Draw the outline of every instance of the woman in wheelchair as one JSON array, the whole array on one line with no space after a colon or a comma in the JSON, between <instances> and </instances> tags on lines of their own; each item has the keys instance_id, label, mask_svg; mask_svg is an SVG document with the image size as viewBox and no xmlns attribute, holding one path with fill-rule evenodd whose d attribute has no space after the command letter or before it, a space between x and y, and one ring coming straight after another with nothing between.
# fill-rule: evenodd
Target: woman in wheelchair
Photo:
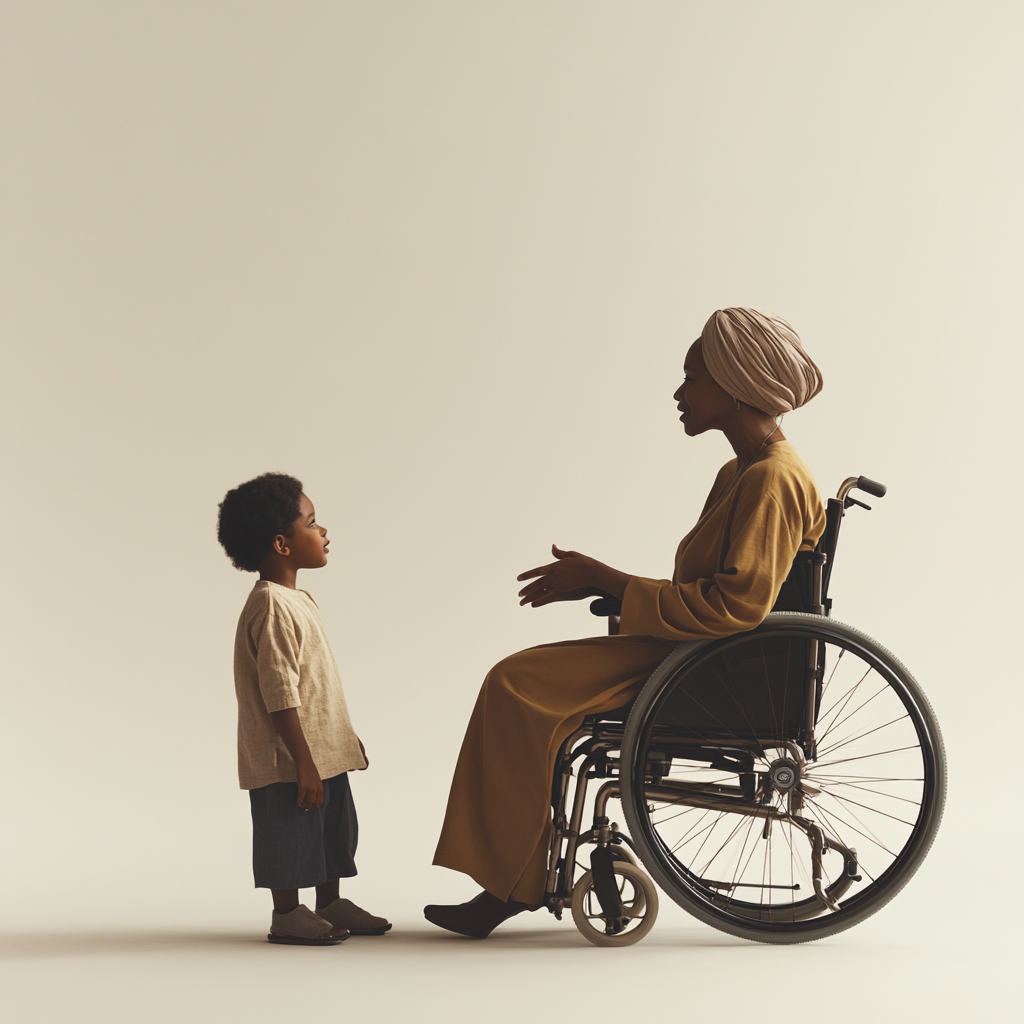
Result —
<instances>
[{"instance_id":1,"label":"woman in wheelchair","mask_svg":"<svg viewBox=\"0 0 1024 1024\"><path fill-rule=\"evenodd\" d=\"M772 608L798 552L813 550L826 525L825 513L813 477L779 427L781 415L801 407L822 389L821 375L788 322L746 307L715 311L685 356L685 379L674 395L687 436L721 429L736 455L717 474L700 518L678 546L672 580L636 577L577 552L552 549L554 561L522 574L521 604L534 606L601 596L622 600L619 634L550 644L516 653L493 666L483 684L461 748L434 863L468 874L484 889L474 899L460 905L425 907L425 917L440 928L480 938L510 916L540 907L544 899L550 841L552 776L559 749L587 716L623 707L634 700L648 677L681 641L729 636L756 628Z\"/></svg>"}]
</instances>

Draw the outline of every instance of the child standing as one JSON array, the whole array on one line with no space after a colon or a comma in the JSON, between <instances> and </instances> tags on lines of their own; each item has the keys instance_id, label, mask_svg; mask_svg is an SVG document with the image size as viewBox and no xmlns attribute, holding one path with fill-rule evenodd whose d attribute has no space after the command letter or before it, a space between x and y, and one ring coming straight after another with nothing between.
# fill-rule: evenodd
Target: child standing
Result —
<instances>
[{"instance_id":1,"label":"child standing","mask_svg":"<svg viewBox=\"0 0 1024 1024\"><path fill-rule=\"evenodd\" d=\"M296 478L269 472L230 490L219 507L218 538L236 568L260 574L240 616L235 639L234 672L238 711L238 759L240 787L249 791L253 824L253 867L256 887L270 888L274 904L269 942L332 946L351 935L382 935L392 925L339 897L339 879L356 875L357 819L346 772L368 767L362 743L352 729L337 667L316 604L307 592L296 588L297 570L326 566L328 554L327 530L316 522L313 505ZM316 888L316 913L299 902L298 889Z\"/></svg>"}]
</instances>

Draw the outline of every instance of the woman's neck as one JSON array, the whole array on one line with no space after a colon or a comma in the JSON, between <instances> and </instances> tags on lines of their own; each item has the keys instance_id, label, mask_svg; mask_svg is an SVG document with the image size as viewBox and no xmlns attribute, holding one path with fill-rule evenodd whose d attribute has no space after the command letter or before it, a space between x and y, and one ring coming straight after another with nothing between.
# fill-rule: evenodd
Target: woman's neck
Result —
<instances>
[{"instance_id":1,"label":"woman's neck","mask_svg":"<svg viewBox=\"0 0 1024 1024\"><path fill-rule=\"evenodd\" d=\"M733 422L722 428L742 467L747 466L770 445L786 438L772 417L754 410L743 409Z\"/></svg>"}]
</instances>

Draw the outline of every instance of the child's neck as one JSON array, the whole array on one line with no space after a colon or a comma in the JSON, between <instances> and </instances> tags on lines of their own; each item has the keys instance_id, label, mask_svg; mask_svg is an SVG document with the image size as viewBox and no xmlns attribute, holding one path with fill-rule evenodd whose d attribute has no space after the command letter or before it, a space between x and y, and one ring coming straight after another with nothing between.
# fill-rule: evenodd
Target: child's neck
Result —
<instances>
[{"instance_id":1,"label":"child's neck","mask_svg":"<svg viewBox=\"0 0 1024 1024\"><path fill-rule=\"evenodd\" d=\"M286 563L269 564L260 569L259 577L260 581L268 581L290 589L297 589L297 570Z\"/></svg>"}]
</instances>

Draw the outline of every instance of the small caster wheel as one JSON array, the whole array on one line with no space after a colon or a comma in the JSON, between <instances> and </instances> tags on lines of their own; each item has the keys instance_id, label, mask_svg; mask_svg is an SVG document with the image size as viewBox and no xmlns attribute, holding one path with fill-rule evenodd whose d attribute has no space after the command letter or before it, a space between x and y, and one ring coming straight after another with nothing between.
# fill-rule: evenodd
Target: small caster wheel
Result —
<instances>
[{"instance_id":1,"label":"small caster wheel","mask_svg":"<svg viewBox=\"0 0 1024 1024\"><path fill-rule=\"evenodd\" d=\"M624 845L614 845L610 847L613 859L616 860L624 861L634 866L639 867L639 863L628 847Z\"/></svg>"},{"instance_id":2,"label":"small caster wheel","mask_svg":"<svg viewBox=\"0 0 1024 1024\"><path fill-rule=\"evenodd\" d=\"M658 895L654 883L641 869L623 860L615 860L612 864L622 903L623 917L615 921L606 919L593 887L593 876L590 870L585 871L573 888L571 905L574 922L581 933L588 941L597 946L625 946L637 942L647 935L654 925L658 912Z\"/></svg>"}]
</instances>

